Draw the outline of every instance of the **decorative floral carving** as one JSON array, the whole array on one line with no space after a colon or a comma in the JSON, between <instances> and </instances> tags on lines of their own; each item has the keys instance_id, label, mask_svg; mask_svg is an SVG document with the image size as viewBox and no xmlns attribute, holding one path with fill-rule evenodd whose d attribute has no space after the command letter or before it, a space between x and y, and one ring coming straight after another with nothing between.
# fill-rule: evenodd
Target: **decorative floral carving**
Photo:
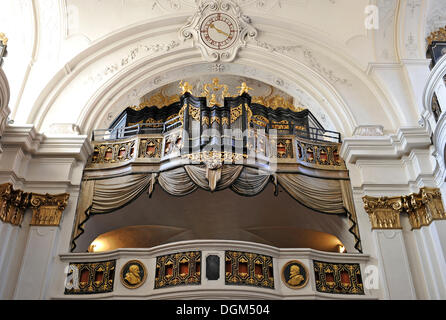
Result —
<instances>
[{"instance_id":1,"label":"decorative floral carving","mask_svg":"<svg viewBox=\"0 0 446 320\"><path fill-rule=\"evenodd\" d=\"M304 47L301 45L281 46L277 46L270 44L266 42L259 41L257 40L256 42L257 46L261 47L268 50L272 52L287 53L294 52L298 50L302 50Z\"/></svg>"},{"instance_id":2,"label":"decorative floral carving","mask_svg":"<svg viewBox=\"0 0 446 320\"><path fill-rule=\"evenodd\" d=\"M362 125L364 126L359 126L355 128L353 136L382 136L384 135L383 126L379 125Z\"/></svg>"},{"instance_id":3,"label":"decorative floral carving","mask_svg":"<svg viewBox=\"0 0 446 320\"><path fill-rule=\"evenodd\" d=\"M209 71L216 73L217 72L221 72L225 71L225 65L217 63L215 64L213 64L209 66Z\"/></svg>"},{"instance_id":4,"label":"decorative floral carving","mask_svg":"<svg viewBox=\"0 0 446 320\"><path fill-rule=\"evenodd\" d=\"M93 76L88 77L88 81L91 83L99 82L104 78L109 76L113 74L124 67L137 59L145 53L147 55L162 51L167 52L179 46L180 42L173 40L167 43L161 44L147 45L139 44L131 49L128 54L120 59L120 61L106 67L100 72Z\"/></svg>"},{"instance_id":5,"label":"decorative floral carving","mask_svg":"<svg viewBox=\"0 0 446 320\"><path fill-rule=\"evenodd\" d=\"M281 46L273 45L269 43L260 41L256 41L257 46L261 47L268 50L272 52L277 52L283 54L288 54L298 52L302 52L303 56L307 63L311 68L319 73L326 78L329 82L333 84L338 83L350 86L353 85L346 79L341 78L335 75L333 70L331 70L321 65L311 50L301 45L293 45Z\"/></svg>"},{"instance_id":6,"label":"decorative floral carving","mask_svg":"<svg viewBox=\"0 0 446 320\"><path fill-rule=\"evenodd\" d=\"M332 84L340 83L345 85L352 86L352 85L347 79L343 79L339 77L336 76L332 70L328 69L320 64L318 60L314 57L313 53L308 49L304 49L304 57L312 68L318 72L322 75Z\"/></svg>"}]
</instances>

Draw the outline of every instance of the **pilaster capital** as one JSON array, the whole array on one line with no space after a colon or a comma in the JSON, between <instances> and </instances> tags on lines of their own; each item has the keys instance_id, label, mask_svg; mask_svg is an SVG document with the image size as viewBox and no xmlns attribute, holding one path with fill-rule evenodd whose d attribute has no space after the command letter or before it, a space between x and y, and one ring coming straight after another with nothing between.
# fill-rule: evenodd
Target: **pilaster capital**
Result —
<instances>
[{"instance_id":1,"label":"pilaster capital","mask_svg":"<svg viewBox=\"0 0 446 320\"><path fill-rule=\"evenodd\" d=\"M434 188L422 187L418 193L414 193L406 196L392 197L375 197L363 196L364 207L369 216L372 225L372 229L402 229L400 222L400 214L407 212L412 229L419 229L423 226L429 226L435 220L446 220L446 213L443 205L441 193L438 188Z\"/></svg>"},{"instance_id":2,"label":"pilaster capital","mask_svg":"<svg viewBox=\"0 0 446 320\"><path fill-rule=\"evenodd\" d=\"M443 204L440 190L436 188L431 188L425 187L421 188L419 193L410 195L405 197L406 198L405 202L407 202L407 212L409 215L409 219L412 229L419 229L423 226L427 226L431 224L433 220L446 220L446 215Z\"/></svg>"},{"instance_id":3,"label":"pilaster capital","mask_svg":"<svg viewBox=\"0 0 446 320\"><path fill-rule=\"evenodd\" d=\"M9 223L15 225L20 226L22 222L24 213L29 204L30 194L22 191L23 190L14 190L11 183L0 184L0 220L5 223Z\"/></svg>"},{"instance_id":4,"label":"pilaster capital","mask_svg":"<svg viewBox=\"0 0 446 320\"><path fill-rule=\"evenodd\" d=\"M369 216L370 221L372 225L372 229L402 229L400 221L400 214L403 210L403 202L402 197L379 197L377 198L368 196L364 196L363 199L365 209Z\"/></svg>"},{"instance_id":5,"label":"pilaster capital","mask_svg":"<svg viewBox=\"0 0 446 320\"><path fill-rule=\"evenodd\" d=\"M69 197L69 194L67 193L55 195L45 194L36 194L32 193L30 204L33 210L33 214L32 219L30 225L39 226L59 226L62 214L67 205Z\"/></svg>"}]
</instances>

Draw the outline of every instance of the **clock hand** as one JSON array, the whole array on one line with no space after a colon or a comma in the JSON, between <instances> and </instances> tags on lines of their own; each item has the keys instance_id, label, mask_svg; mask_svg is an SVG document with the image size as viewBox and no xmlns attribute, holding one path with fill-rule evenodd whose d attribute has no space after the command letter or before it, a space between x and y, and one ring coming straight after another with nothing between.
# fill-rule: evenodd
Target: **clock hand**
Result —
<instances>
[{"instance_id":1,"label":"clock hand","mask_svg":"<svg viewBox=\"0 0 446 320\"><path fill-rule=\"evenodd\" d=\"M231 36L229 34L215 27L215 26L213 23L209 26L214 29L219 33L226 35L227 37Z\"/></svg>"}]
</instances>

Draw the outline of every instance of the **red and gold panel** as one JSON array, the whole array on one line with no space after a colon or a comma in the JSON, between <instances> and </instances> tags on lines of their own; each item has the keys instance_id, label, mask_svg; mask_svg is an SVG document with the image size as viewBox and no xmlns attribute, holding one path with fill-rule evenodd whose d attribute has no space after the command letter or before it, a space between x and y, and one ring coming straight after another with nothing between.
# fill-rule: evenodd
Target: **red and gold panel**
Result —
<instances>
[{"instance_id":1,"label":"red and gold panel","mask_svg":"<svg viewBox=\"0 0 446 320\"><path fill-rule=\"evenodd\" d=\"M155 289L163 288L181 285L197 285L201 284L201 251L193 251L191 252L183 252L157 257L156 263L155 280Z\"/></svg>"},{"instance_id":2,"label":"red and gold panel","mask_svg":"<svg viewBox=\"0 0 446 320\"><path fill-rule=\"evenodd\" d=\"M272 257L267 256L254 253L231 251L225 251L225 281L226 285L246 285L274 289L273 264Z\"/></svg>"},{"instance_id":3,"label":"red and gold panel","mask_svg":"<svg viewBox=\"0 0 446 320\"><path fill-rule=\"evenodd\" d=\"M116 260L107 261L88 263L69 263L69 272L67 275L66 285L64 294L68 295L87 294L95 294L112 292L113 290L114 277Z\"/></svg>"},{"instance_id":4,"label":"red and gold panel","mask_svg":"<svg viewBox=\"0 0 446 320\"><path fill-rule=\"evenodd\" d=\"M359 264L349 263L331 263L313 260L313 265L315 274L316 290L320 292L336 294L351 294L364 295L364 290L361 272Z\"/></svg>"},{"instance_id":5,"label":"red and gold panel","mask_svg":"<svg viewBox=\"0 0 446 320\"><path fill-rule=\"evenodd\" d=\"M139 158L161 158L162 140L164 139L160 137L161 138L144 138L140 140L139 154Z\"/></svg>"}]
</instances>

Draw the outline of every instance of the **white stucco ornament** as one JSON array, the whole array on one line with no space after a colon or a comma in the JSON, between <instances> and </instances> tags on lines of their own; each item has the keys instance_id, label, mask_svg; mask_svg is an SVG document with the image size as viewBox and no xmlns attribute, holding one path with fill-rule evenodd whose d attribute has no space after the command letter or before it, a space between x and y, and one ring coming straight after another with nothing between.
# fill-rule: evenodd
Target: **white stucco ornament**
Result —
<instances>
[{"instance_id":1,"label":"white stucco ornament","mask_svg":"<svg viewBox=\"0 0 446 320\"><path fill-rule=\"evenodd\" d=\"M198 10L193 16L189 18L185 26L180 29L180 38L185 41L191 39L193 40L194 46L200 49L204 59L210 62L219 61L229 62L234 60L239 49L245 46L247 39L255 39L257 35L257 30L251 26L249 17L242 15L240 7L232 1L228 0L202 0L198 6Z\"/></svg>"}]
</instances>

